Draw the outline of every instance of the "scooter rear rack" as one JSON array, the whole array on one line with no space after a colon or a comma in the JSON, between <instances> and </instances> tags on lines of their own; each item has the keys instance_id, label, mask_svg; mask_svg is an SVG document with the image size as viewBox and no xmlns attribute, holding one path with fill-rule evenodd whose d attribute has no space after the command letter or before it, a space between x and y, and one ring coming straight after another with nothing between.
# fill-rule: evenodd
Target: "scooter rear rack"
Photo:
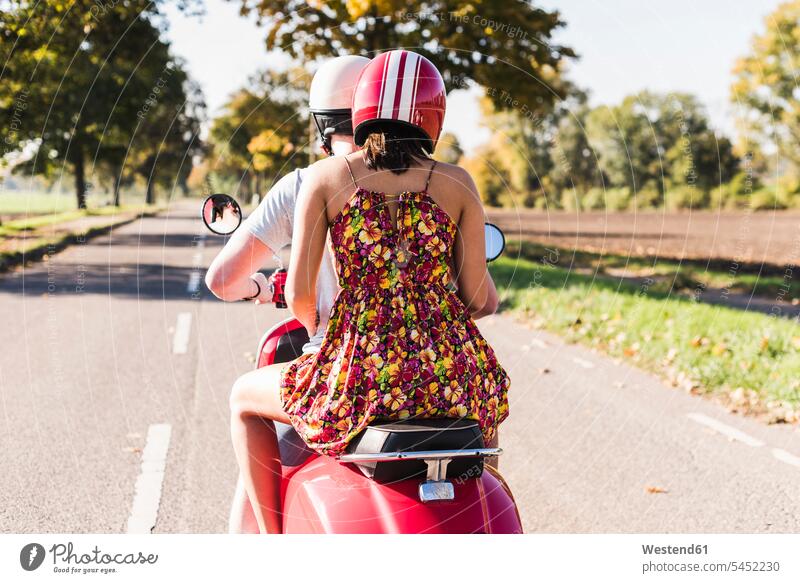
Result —
<instances>
[{"instance_id":1,"label":"scooter rear rack","mask_svg":"<svg viewBox=\"0 0 800 583\"><path fill-rule=\"evenodd\" d=\"M453 458L472 457L496 457L503 453L502 448L481 448L475 449L424 451L393 452L362 454L344 454L338 457L339 461L346 463L372 463L398 461L421 460L427 464L427 480L419 485L419 497L422 502L453 500L455 496L455 491L452 483L446 479L447 466Z\"/></svg>"}]
</instances>

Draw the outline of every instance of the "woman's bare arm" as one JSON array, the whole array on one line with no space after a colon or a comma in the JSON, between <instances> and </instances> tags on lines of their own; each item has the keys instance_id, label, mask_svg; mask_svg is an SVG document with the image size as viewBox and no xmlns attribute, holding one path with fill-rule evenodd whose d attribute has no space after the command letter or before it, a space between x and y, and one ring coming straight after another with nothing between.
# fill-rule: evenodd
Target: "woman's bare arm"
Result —
<instances>
[{"instance_id":1,"label":"woman's bare arm","mask_svg":"<svg viewBox=\"0 0 800 583\"><path fill-rule=\"evenodd\" d=\"M467 172L463 172L464 176L455 181L463 191L462 194L466 201L459 220L454 249L454 268L459 297L473 316L477 318L494 313L497 309L498 301L496 289L487 268L485 250L485 219L484 210L474 182Z\"/></svg>"},{"instance_id":2,"label":"woman's bare arm","mask_svg":"<svg viewBox=\"0 0 800 583\"><path fill-rule=\"evenodd\" d=\"M312 168L303 182L298 198L289 268L285 290L287 304L297 319L304 325L311 337L316 332L317 322L316 297L316 285L327 234L328 226L323 186Z\"/></svg>"}]
</instances>

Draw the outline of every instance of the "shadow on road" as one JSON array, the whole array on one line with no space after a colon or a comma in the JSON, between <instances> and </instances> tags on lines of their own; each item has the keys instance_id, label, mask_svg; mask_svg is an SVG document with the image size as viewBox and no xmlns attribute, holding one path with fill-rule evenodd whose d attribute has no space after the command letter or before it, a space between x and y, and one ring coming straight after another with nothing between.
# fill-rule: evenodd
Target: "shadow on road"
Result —
<instances>
[{"instance_id":1,"label":"shadow on road","mask_svg":"<svg viewBox=\"0 0 800 583\"><path fill-rule=\"evenodd\" d=\"M198 282L196 288L200 294L208 293L202 279L206 270L187 267L180 267L160 264L126 263L107 265L84 265L72 263L54 262L6 275L0 279L0 293L31 296L51 294L55 296L70 295L74 296L87 294L132 297L142 299L185 300L191 297L191 292L187 288L194 272L198 274L193 278Z\"/></svg>"},{"instance_id":2,"label":"shadow on road","mask_svg":"<svg viewBox=\"0 0 800 583\"><path fill-rule=\"evenodd\" d=\"M163 249L168 253L169 248L182 248L191 247L204 237L200 235L162 233L164 234L139 234L135 233L115 234L111 237L103 241L99 244L103 247L128 247L134 249L136 248Z\"/></svg>"}]
</instances>

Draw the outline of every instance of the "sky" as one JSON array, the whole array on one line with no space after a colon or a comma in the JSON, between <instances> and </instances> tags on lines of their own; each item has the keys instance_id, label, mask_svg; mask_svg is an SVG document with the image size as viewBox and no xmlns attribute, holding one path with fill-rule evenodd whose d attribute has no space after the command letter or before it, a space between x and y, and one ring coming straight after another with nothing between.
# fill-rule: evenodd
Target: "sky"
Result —
<instances>
[{"instance_id":1,"label":"sky","mask_svg":"<svg viewBox=\"0 0 800 583\"><path fill-rule=\"evenodd\" d=\"M566 26L558 31L554 40L575 50L581 58L568 65L567 76L579 86L589 90L591 105L614 105L627 95L645 89L662 92L679 91L694 93L706 107L715 128L730 135L734 130L729 88L732 81L731 71L737 58L747 53L753 35L764 30L764 18L780 4L782 0L672 0L665 2L650 0L540 0L535 4L549 10L559 10ZM239 1L206 0L207 13L203 18L182 16L174 7L167 10L170 27L168 34L175 52L187 60L190 74L202 85L211 114L223 105L230 94L242 86L255 71L268 67L284 67L287 61L282 55L266 53L263 40L265 35L252 18L244 18L238 14ZM481 127L477 100L480 90L451 92L444 129L455 133L466 151L471 151L488 138L488 131Z\"/></svg>"}]
</instances>

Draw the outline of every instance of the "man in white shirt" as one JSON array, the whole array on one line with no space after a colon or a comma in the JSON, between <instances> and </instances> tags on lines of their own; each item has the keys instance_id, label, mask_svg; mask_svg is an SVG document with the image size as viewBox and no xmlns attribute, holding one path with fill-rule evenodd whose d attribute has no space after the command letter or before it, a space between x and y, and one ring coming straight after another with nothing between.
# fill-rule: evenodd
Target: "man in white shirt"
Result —
<instances>
[{"instance_id":1,"label":"man in white shirt","mask_svg":"<svg viewBox=\"0 0 800 583\"><path fill-rule=\"evenodd\" d=\"M257 303L270 303L271 297L266 277L259 271L270 258L291 243L296 203L305 169L296 169L279 180L216 257L209 268L205 280L208 287L217 297L225 301L253 300ZM346 155L357 149L353 142L350 112L352 96L359 74L370 59L358 56L347 56L330 59L316 73L311 85L309 107L320 134L323 149L330 155ZM338 287L333 260L326 248L320 268L317 286L317 307L319 322L316 333L303 348L304 353L318 350L325 332ZM231 533L241 532L246 524L251 531L254 518L243 485L240 479L231 511L229 529Z\"/></svg>"},{"instance_id":2,"label":"man in white shirt","mask_svg":"<svg viewBox=\"0 0 800 583\"><path fill-rule=\"evenodd\" d=\"M296 169L280 179L263 199L258 207L245 221L243 227L236 232L211 264L206 275L206 285L217 297L225 301L253 300L259 303L268 303L271 299L266 277L259 271L272 256L291 243L295 206L305 169ZM324 64L315 75L310 90L309 106L320 134L323 149L330 155L346 155L354 151L350 113L350 104L358 76L370 59L358 56L346 56L332 59ZM317 350L322 340L338 286L332 258L326 249L318 276L317 305L320 321L317 332L303 348L304 352Z\"/></svg>"}]
</instances>

